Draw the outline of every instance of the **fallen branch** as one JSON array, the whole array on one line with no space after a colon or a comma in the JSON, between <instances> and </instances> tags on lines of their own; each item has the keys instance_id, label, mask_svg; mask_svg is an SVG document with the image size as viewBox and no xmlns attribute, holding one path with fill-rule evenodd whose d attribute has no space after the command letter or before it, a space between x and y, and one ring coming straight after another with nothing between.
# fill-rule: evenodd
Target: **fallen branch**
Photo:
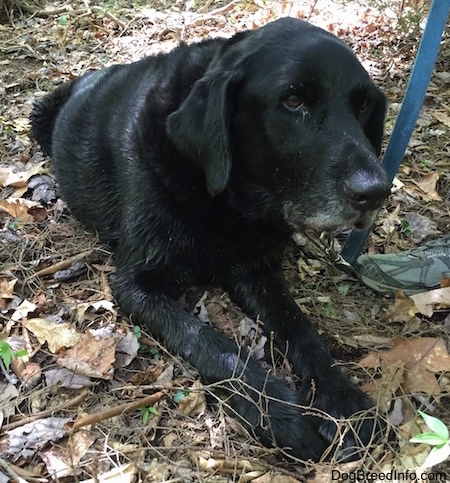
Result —
<instances>
[{"instance_id":1,"label":"fallen branch","mask_svg":"<svg viewBox=\"0 0 450 483\"><path fill-rule=\"evenodd\" d=\"M39 17L49 17L61 15L65 15L65 14L76 17L88 15L94 13L100 13L111 20L115 23L122 29L126 29L126 24L120 20L114 15L103 8L98 6L90 6L89 8L77 9L72 9L67 6L60 7L51 9L39 9L32 11L33 15Z\"/></svg>"},{"instance_id":2,"label":"fallen branch","mask_svg":"<svg viewBox=\"0 0 450 483\"><path fill-rule=\"evenodd\" d=\"M90 256L93 250L92 249L73 256L65 260L63 260L43 269L36 272L25 280L28 281L36 277L42 277L46 276L51 275L59 271L67 268L79 261Z\"/></svg>"},{"instance_id":3,"label":"fallen branch","mask_svg":"<svg viewBox=\"0 0 450 483\"><path fill-rule=\"evenodd\" d=\"M68 401L56 407L46 410L37 413L32 416L22 417L16 421L14 421L11 423L3 425L0 432L3 433L12 429L14 429L23 425L37 420L43 418L48 417L64 409L74 406L78 406L87 396L89 392L89 389L84 389L79 395Z\"/></svg>"},{"instance_id":4,"label":"fallen branch","mask_svg":"<svg viewBox=\"0 0 450 483\"><path fill-rule=\"evenodd\" d=\"M166 395L166 391L161 391L132 402L123 404L109 409L82 417L71 423L65 425L67 431L71 432L86 426L94 424L99 422L125 413L132 412L141 407L152 405L159 401L162 397Z\"/></svg>"},{"instance_id":5,"label":"fallen branch","mask_svg":"<svg viewBox=\"0 0 450 483\"><path fill-rule=\"evenodd\" d=\"M12 467L15 465L11 465L6 461L1 458L0 459L0 468L7 473L7 474L11 479L20 483L24 482L26 481L21 478L20 478L18 474L16 473Z\"/></svg>"}]
</instances>

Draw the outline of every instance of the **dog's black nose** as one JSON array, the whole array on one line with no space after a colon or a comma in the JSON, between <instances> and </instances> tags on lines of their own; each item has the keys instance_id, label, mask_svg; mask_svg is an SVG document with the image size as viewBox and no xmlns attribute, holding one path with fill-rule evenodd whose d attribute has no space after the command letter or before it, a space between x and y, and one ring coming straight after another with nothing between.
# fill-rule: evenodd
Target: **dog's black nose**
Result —
<instances>
[{"instance_id":1,"label":"dog's black nose","mask_svg":"<svg viewBox=\"0 0 450 483\"><path fill-rule=\"evenodd\" d=\"M344 183L344 193L354 208L361 210L373 210L379 208L382 202L390 193L390 186L384 174L362 172L360 171L352 174Z\"/></svg>"}]
</instances>

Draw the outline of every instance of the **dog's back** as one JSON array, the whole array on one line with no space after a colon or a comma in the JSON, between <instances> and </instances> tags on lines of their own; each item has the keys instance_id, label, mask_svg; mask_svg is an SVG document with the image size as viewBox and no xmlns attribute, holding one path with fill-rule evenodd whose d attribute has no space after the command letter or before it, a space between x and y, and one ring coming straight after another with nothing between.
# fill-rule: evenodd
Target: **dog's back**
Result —
<instances>
[{"instance_id":1,"label":"dog's back","mask_svg":"<svg viewBox=\"0 0 450 483\"><path fill-rule=\"evenodd\" d=\"M103 242L115 243L119 235L120 199L125 196L119 187L126 191L126 181L119 174L124 155L123 150L127 146L126 156L130 161L130 170L135 160L135 168L145 172L157 160L169 158L158 153L165 148L165 118L172 112L176 110L188 94L193 83L203 75L215 53L224 39L206 40L191 47L182 44L169 55L162 54L127 65L114 65L105 69L90 72L61 85L54 91L36 102L31 115L32 133L47 155L52 156L55 173L63 196L76 218L88 227L97 230ZM90 208L92 193L96 193L97 200L96 205ZM144 157L140 151L151 145ZM137 165L144 158L147 166ZM156 118L164 122L152 123ZM188 75L184 72L188 65ZM152 169L159 170L156 165Z\"/></svg>"}]
</instances>

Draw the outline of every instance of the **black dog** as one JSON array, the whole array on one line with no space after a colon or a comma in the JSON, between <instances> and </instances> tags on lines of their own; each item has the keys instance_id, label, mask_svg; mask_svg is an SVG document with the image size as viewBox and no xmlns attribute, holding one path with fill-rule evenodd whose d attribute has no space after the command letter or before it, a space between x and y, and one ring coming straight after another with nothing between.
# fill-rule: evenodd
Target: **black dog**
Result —
<instances>
[{"instance_id":1,"label":"black dog","mask_svg":"<svg viewBox=\"0 0 450 483\"><path fill-rule=\"evenodd\" d=\"M332 230L345 225L367 228L390 189L384 172L378 163L386 102L352 52L333 35L299 20L285 17L257 30L240 33L229 39L208 40L189 46L183 44L170 53L146 58L130 65L117 65L73 79L36 103L32 116L32 132L46 153L51 154L62 193L74 215L115 247L117 270L113 289L120 306L150 328L169 350L179 354L197 368L204 381L212 383L228 379L229 402L266 445L277 444L299 458L318 460L337 433L336 419L372 407L366 396L337 368L312 323L303 315L291 296L280 266L284 249L295 229ZM302 385L297 392L283 385L236 347L234 342L181 309L175 302L184 288L196 284L219 284L252 317L259 316L267 333L273 333L277 345L287 354ZM357 433L349 431L338 446L338 458L349 459L355 456L355 447L367 444L378 425L375 417L368 417L358 424ZM298 405L311 406L333 416L313 417Z\"/></svg>"}]
</instances>

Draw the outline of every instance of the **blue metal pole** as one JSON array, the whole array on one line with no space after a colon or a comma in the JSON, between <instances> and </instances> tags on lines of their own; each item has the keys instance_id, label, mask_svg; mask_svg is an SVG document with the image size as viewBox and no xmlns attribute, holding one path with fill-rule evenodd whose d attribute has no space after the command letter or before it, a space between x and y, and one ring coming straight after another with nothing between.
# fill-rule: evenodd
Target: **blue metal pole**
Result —
<instances>
[{"instance_id":1,"label":"blue metal pole","mask_svg":"<svg viewBox=\"0 0 450 483\"><path fill-rule=\"evenodd\" d=\"M423 102L439 50L443 32L445 27L450 8L450 0L432 0L427 20L419 46L416 58L402 104L383 159L383 164L391 181L394 179L402 160ZM340 255L353 266L364 247L372 228L363 231L353 230L348 237Z\"/></svg>"}]
</instances>

